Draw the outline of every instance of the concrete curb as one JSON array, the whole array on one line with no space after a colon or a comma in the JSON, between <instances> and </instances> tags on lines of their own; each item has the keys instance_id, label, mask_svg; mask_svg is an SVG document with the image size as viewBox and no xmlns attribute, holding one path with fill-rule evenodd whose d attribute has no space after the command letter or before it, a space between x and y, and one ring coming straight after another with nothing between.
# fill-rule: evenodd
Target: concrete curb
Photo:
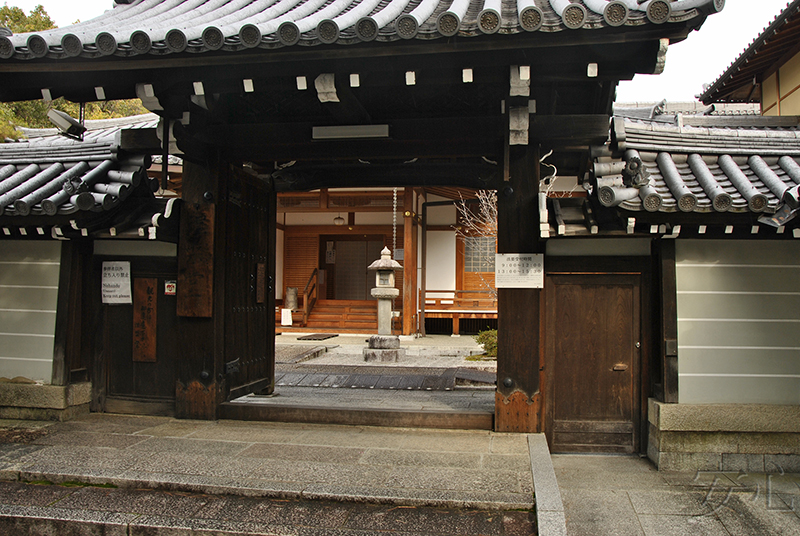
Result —
<instances>
[{"instance_id":1,"label":"concrete curb","mask_svg":"<svg viewBox=\"0 0 800 536\"><path fill-rule=\"evenodd\" d=\"M528 438L531 466L533 476L538 536L567 536L564 509L549 450L544 434L530 434Z\"/></svg>"}]
</instances>

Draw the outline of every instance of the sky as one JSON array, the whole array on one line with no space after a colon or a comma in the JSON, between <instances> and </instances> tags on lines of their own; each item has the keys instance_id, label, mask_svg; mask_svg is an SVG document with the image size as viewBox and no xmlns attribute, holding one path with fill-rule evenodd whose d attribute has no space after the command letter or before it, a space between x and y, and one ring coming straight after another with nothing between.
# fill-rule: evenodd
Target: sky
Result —
<instances>
[{"instance_id":1,"label":"sky","mask_svg":"<svg viewBox=\"0 0 800 536\"><path fill-rule=\"evenodd\" d=\"M617 102L657 102L663 99L673 102L695 101L695 96L703 91L703 83L713 83L788 4L788 0L727 0L724 10L709 17L699 32L693 32L685 41L669 47L664 73L658 76L638 75L631 81L621 82L617 92ZM1 0L10 5L19 7L28 12L40 3L59 26L65 26L79 20L88 20L113 7L113 0Z\"/></svg>"}]
</instances>

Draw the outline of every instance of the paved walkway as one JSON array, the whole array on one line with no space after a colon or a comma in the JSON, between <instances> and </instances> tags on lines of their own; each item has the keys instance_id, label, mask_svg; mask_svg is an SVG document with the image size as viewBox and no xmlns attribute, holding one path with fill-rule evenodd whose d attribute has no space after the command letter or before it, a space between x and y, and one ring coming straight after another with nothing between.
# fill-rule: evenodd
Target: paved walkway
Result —
<instances>
[{"instance_id":1,"label":"paved walkway","mask_svg":"<svg viewBox=\"0 0 800 536\"><path fill-rule=\"evenodd\" d=\"M562 497L569 536L682 536L766 536L771 535L800 536L800 474L771 475L735 473L659 473L649 460L622 456L553 455L552 460Z\"/></svg>"},{"instance_id":2,"label":"paved walkway","mask_svg":"<svg viewBox=\"0 0 800 536\"><path fill-rule=\"evenodd\" d=\"M375 534L384 530L392 534L450 534L533 535L533 481L528 440L525 434L502 434L486 431L456 431L225 421L188 421L169 418L97 414L64 423L0 421L0 481L0 534L28 534L31 526L39 527L30 534L66 534L66 523L84 523L97 532L75 532L79 534L111 534L137 534L146 527L216 530L215 534ZM76 488L76 483L107 486L113 489ZM53 485L31 487L30 481ZM141 534L185 534L153 531ZM319 524L310 517L320 515Z\"/></svg>"}]
</instances>

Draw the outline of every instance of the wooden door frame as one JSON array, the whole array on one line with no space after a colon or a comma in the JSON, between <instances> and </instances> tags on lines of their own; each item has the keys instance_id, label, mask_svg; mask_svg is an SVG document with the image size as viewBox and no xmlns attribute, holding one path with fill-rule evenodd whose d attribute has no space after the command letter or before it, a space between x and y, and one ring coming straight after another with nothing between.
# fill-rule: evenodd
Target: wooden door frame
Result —
<instances>
[{"instance_id":1,"label":"wooden door frame","mask_svg":"<svg viewBox=\"0 0 800 536\"><path fill-rule=\"evenodd\" d=\"M639 453L646 453L648 434L648 401L652 387L650 380L651 361L656 354L653 350L653 324L654 320L651 308L655 302L652 295L652 257L547 257L545 264L545 285L541 319L543 366L539 373L543 404L543 423L542 430L548 439L548 443L552 445L552 395L551 384L554 365L553 337L549 335L548 324L551 305L547 290L548 286L547 278L556 275L626 275L639 277L639 326L641 346L638 353L638 372L636 376L638 395L635 400L638 406L634 425L639 432L634 445Z\"/></svg>"},{"instance_id":2,"label":"wooden door frame","mask_svg":"<svg viewBox=\"0 0 800 536\"><path fill-rule=\"evenodd\" d=\"M111 327L105 315L106 304L102 303L99 290L92 293L92 307L96 332L93 336L92 395L91 412L107 412L109 408L108 392L113 354L106 348L111 344L109 331ZM101 289L102 263L106 261L126 261L131 263L131 282L132 286L134 277L177 278L178 270L176 257L112 255L96 255L92 257L93 285L96 289ZM115 413L129 413L134 414L175 416L175 401L174 396L171 402L126 400L112 397L112 404ZM173 363L177 379L178 356L175 355Z\"/></svg>"}]
</instances>

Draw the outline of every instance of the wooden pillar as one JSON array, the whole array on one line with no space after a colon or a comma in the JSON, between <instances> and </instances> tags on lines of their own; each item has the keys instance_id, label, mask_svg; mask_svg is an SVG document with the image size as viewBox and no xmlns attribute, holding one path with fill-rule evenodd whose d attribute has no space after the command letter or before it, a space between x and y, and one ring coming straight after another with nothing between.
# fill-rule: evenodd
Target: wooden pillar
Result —
<instances>
[{"instance_id":1,"label":"wooden pillar","mask_svg":"<svg viewBox=\"0 0 800 536\"><path fill-rule=\"evenodd\" d=\"M224 289L224 216L218 202L221 192L219 163L213 160L204 165L188 161L184 163L180 236L178 255L177 307L179 348L178 353L175 411L178 418L207 419L212 420L217 417L217 409L221 400L220 379L224 352L223 292L214 289Z\"/></svg>"},{"instance_id":2,"label":"wooden pillar","mask_svg":"<svg viewBox=\"0 0 800 536\"><path fill-rule=\"evenodd\" d=\"M71 382L71 371L75 369L87 369L82 378L88 377L89 364L82 359L83 353L82 336L84 332L84 319L88 317L84 307L84 286L87 282L87 277L91 272L92 245L90 241L72 240L62 242L56 314L52 377L51 381L52 385L65 386Z\"/></svg>"},{"instance_id":3,"label":"wooden pillar","mask_svg":"<svg viewBox=\"0 0 800 536\"><path fill-rule=\"evenodd\" d=\"M661 358L662 390L661 388L662 401L666 403L678 403L678 354L677 341L678 331L677 308L676 259L675 240L659 240L659 247L660 271L661 333L658 354Z\"/></svg>"},{"instance_id":4,"label":"wooden pillar","mask_svg":"<svg viewBox=\"0 0 800 536\"><path fill-rule=\"evenodd\" d=\"M412 188L405 188L403 205L404 217L404 228L403 232L404 250L403 273L403 320L402 335L409 335L416 332L417 298L417 227L415 219L416 214L415 195Z\"/></svg>"},{"instance_id":5,"label":"wooden pillar","mask_svg":"<svg viewBox=\"0 0 800 536\"><path fill-rule=\"evenodd\" d=\"M510 289L500 288L498 292L498 349L495 430L505 432L540 432L542 428L541 410L542 406L539 379L541 360L540 316L542 291L538 289ZM498 253L541 253L543 247L539 238L538 193L540 177L538 145L507 146L508 154L506 166L507 180L498 192Z\"/></svg>"}]
</instances>

